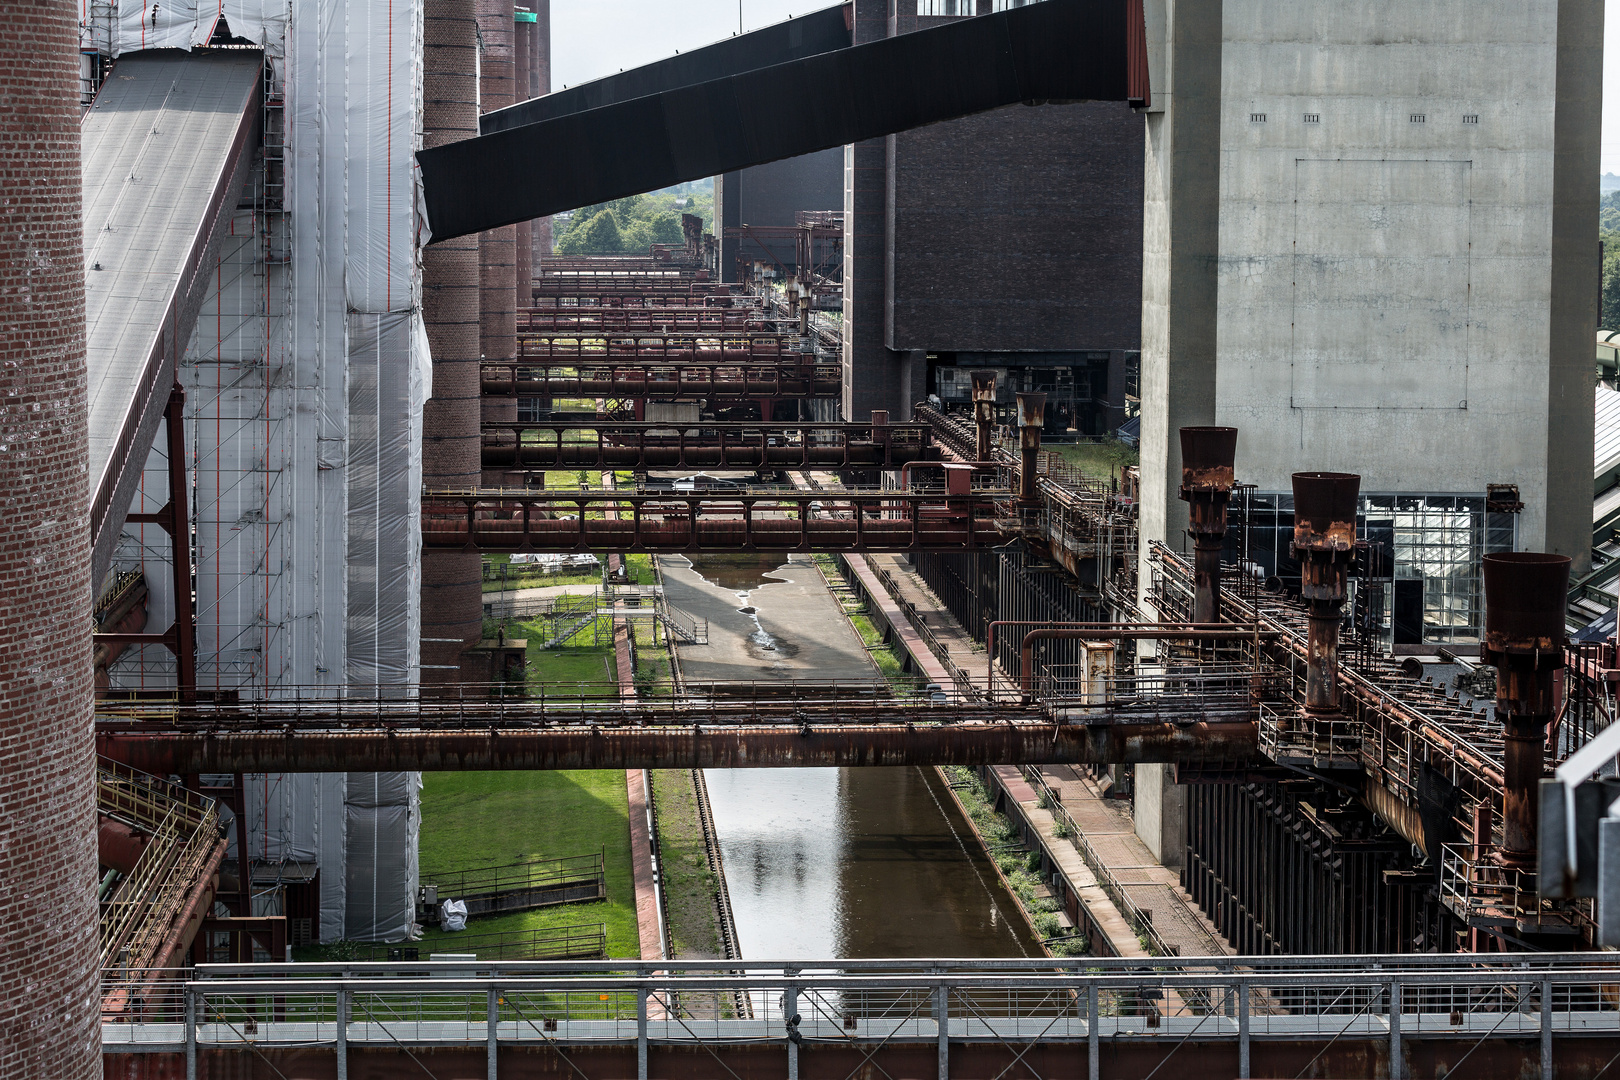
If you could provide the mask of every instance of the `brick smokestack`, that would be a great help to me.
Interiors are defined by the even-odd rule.
[[[529,0],[529,5],[536,17],[535,23],[530,24],[532,36],[530,52],[530,98],[552,93],[550,19],[550,0]],[[552,218],[534,219],[532,230],[532,275],[539,277],[541,259],[552,251]]]
[[[515,353],[516,226],[505,226],[480,233],[480,347],[485,360],[492,362],[513,360]],[[511,0],[475,0],[482,47],[480,75],[481,112],[490,112],[514,104],[514,6]],[[516,421],[516,397],[494,395],[482,400],[481,419],[498,423]],[[502,487],[509,479],[503,468],[483,472],[483,486]]]
[[[526,101],[531,97],[531,57],[533,49],[533,12],[526,7],[516,8],[513,39],[514,79],[514,104]],[[524,221],[515,224],[514,295],[515,308],[519,310],[532,307],[532,245],[533,221]]]
[[[5,178],[0,208],[0,486],[0,883],[0,981],[0,1077],[100,1078],[101,1074],[98,992],[98,916],[94,894],[97,866],[92,710],[91,597],[87,476],[87,378],[85,365],[77,5],[65,0],[10,7],[0,37],[0,172]]]
[[[480,478],[480,358],[479,240],[471,235],[428,246],[423,259],[424,315],[432,355],[433,389],[424,411],[423,486],[432,491],[476,487]],[[427,0],[424,12],[424,146],[433,147],[476,136],[478,124],[478,29],[474,13],[463,0]],[[421,612],[423,684],[457,682],[462,647],[478,642],[482,633],[481,559],[476,553],[430,550],[424,552]]]

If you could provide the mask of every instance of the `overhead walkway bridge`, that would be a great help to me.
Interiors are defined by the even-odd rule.
[[[1620,1051],[1620,969],[1596,953],[1561,953],[1504,957],[1425,955],[996,960],[728,961],[721,972],[712,961],[205,965],[134,1023],[103,1022],[102,1042],[110,1076],[259,1075],[421,1075],[426,1054],[439,1076],[554,1077],[864,1076],[1048,1078],[1294,1076],[1466,1076],[1480,1080],[1540,1078],[1599,1075]]]

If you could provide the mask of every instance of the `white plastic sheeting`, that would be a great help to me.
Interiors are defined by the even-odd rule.
[[[233,35],[264,47],[271,56],[280,57],[291,8],[287,0],[120,0],[79,0],[79,20],[81,48],[117,54],[170,47],[185,50],[208,43],[222,21]]]
[[[413,695],[419,675],[421,409],[430,389],[431,364],[420,308],[414,156],[421,114],[421,0],[166,0],[119,4],[81,0],[82,41],[118,53],[157,48],[189,49],[208,41],[222,17],[234,34],[264,46],[285,106],[265,127],[284,132],[284,187],[243,193],[256,210],[235,224],[183,369],[195,466],[199,678],[202,685],[270,699],[306,692]],[[264,862],[315,861],[320,869],[320,939],[398,940],[414,929],[420,777],[417,773],[248,776],[249,855]],[[139,536],[131,536],[126,559],[152,558]]]

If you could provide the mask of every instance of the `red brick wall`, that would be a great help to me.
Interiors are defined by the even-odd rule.
[[[86,419],[76,5],[69,0],[9,4],[0,31],[0,884],[0,1077],[80,1078],[101,1076],[97,998],[98,924],[93,891],[97,866],[94,813]]]

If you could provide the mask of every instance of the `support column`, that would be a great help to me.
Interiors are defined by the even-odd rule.
[[[505,226],[480,233],[480,348],[483,359],[490,362],[511,362],[515,356],[515,323],[517,239],[517,226]],[[481,114],[500,109],[514,104],[515,70],[514,54],[515,14],[512,0],[475,0],[481,45],[479,86]],[[509,423],[517,420],[516,396],[495,395],[481,398],[481,417],[484,422]],[[481,470],[483,487],[504,487],[508,475],[504,469]]]
[[[432,394],[424,409],[423,487],[428,490],[466,489],[480,481],[479,278],[479,242],[475,235],[433,244],[423,252],[423,307],[432,358]],[[435,147],[478,135],[477,24],[473,13],[463,0],[426,0],[424,11],[424,147]],[[482,631],[481,558],[475,553],[429,549],[423,553],[421,619],[421,660],[423,685],[458,682],[462,649],[479,641]]]
[[[6,92],[0,114],[0,170],[6,178],[0,216],[0,437],[0,596],[6,616],[0,628],[0,830],[0,926],[0,982],[9,990],[0,1012],[0,1077],[100,1078],[102,1065],[97,995],[98,917],[93,885],[97,868],[94,754],[91,717],[93,693],[84,286],[81,209],[78,6],[63,0],[9,6],[0,45]]]

